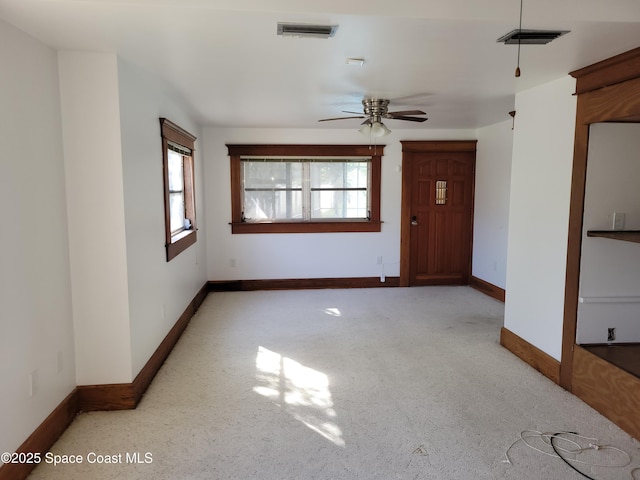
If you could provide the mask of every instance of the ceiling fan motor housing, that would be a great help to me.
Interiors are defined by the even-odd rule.
[[[369,117],[373,122],[380,122],[383,117],[387,114],[388,108],[389,100],[385,99],[367,99],[362,100],[365,115]]]

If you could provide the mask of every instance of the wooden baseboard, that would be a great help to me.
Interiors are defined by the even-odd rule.
[[[560,379],[560,362],[504,327],[501,329],[500,344],[529,365],[540,372],[555,383],[558,384]]]
[[[43,456],[72,422],[78,412],[78,402],[77,389],[74,389],[53,411],[27,439],[22,444],[16,451],[18,453],[39,453]],[[36,464],[21,463],[8,463],[0,466],[0,480],[21,480],[26,478],[36,466]]]
[[[208,285],[205,283],[186,308],[172,328],[152,356],[139,373],[134,380],[133,385],[135,395],[138,403],[151,383],[153,379],[172,350],[186,328],[191,319],[197,311],[205,299],[209,292]]]
[[[477,277],[471,276],[469,280],[469,286],[487,295],[504,303],[505,301],[506,294],[505,290],[499,287]]]
[[[206,283],[190,303],[132,383],[92,385],[78,386],[79,406],[82,411],[117,410],[132,409],[136,408],[146,390],[179,339],[189,322],[208,294],[209,288]]]
[[[327,278],[305,279],[281,279],[259,280],[246,280],[212,281],[208,281],[209,291],[242,291],[265,290],[280,290],[345,288],[364,288],[387,287],[399,287],[399,277],[386,277],[385,282],[381,282],[379,277],[359,277],[357,278]]]
[[[209,286],[205,283],[188,306],[132,383],[77,386],[63,401],[42,423],[16,451],[25,453],[30,452],[43,454],[50,449],[78,413],[86,411],[135,409],[153,379],[177,342],[191,319],[206,297],[209,291]],[[24,480],[34,468],[36,464],[5,464],[0,467],[0,480]]]
[[[638,414],[640,410],[640,379],[579,346],[575,344],[574,348],[572,378],[572,393],[634,437],[640,440],[640,418]]]

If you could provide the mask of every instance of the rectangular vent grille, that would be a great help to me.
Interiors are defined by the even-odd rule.
[[[547,44],[559,37],[569,32],[570,31],[550,30],[535,30],[515,29],[501,37],[496,41],[499,43],[504,43],[507,45],[515,45],[520,44],[524,45],[531,44],[536,44],[540,45]]]
[[[279,22],[277,28],[277,34],[283,36],[305,37],[320,38],[328,38],[334,36],[339,25],[321,25],[307,24],[285,23]]]

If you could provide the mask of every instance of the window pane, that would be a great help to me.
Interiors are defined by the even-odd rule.
[[[311,195],[311,218],[367,218],[368,214],[368,200],[366,191],[332,190],[314,190]]]
[[[185,212],[184,195],[182,191],[177,193],[170,193],[169,197],[170,203],[170,225],[171,233],[173,234],[183,229],[184,227],[185,216]]]
[[[253,191],[245,192],[244,203],[244,214],[246,219],[256,221],[274,219],[302,219],[302,194],[301,190],[295,190],[275,191]]]
[[[168,168],[169,190],[172,191],[182,191],[184,183],[183,162],[183,156],[171,150],[168,150]]]
[[[368,217],[370,207],[368,194],[371,163],[367,161],[260,161],[242,160],[243,192],[243,212],[245,221],[284,220],[343,219],[363,219]]]
[[[345,162],[341,163],[337,162],[313,162],[311,165],[310,182],[311,180],[311,188],[367,188],[368,184],[368,178],[369,162]]]
[[[311,218],[366,218],[368,214],[368,197],[367,192],[369,181],[369,162],[345,162],[341,163],[335,162],[313,162],[310,167],[311,199]],[[363,189],[361,190],[345,190],[347,189]]]
[[[264,189],[287,188],[302,188],[302,164],[293,162],[257,162],[243,161],[244,171],[244,185],[245,189],[258,188]]]
[[[295,162],[282,162],[244,161],[243,165],[244,187],[244,215],[247,220],[252,221],[269,220],[302,219],[302,164]]]

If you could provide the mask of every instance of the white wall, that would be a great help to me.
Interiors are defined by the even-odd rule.
[[[477,130],[478,145],[477,143],[474,214],[473,263],[472,274],[477,277],[501,288],[506,289],[506,275],[509,203],[513,139],[512,120],[481,128]]]
[[[401,192],[401,140],[464,140],[475,139],[475,130],[402,130],[390,124],[393,133],[378,142],[386,145],[382,163],[381,207],[382,231],[378,233],[269,234],[231,234],[231,203],[229,157],[225,144],[264,143],[305,144],[309,143],[328,144],[367,144],[368,140],[360,134],[355,125],[353,130],[341,129],[316,130],[292,129],[227,129],[205,128],[204,135],[208,243],[207,254],[207,273],[209,280],[364,277],[379,277],[384,272],[385,276],[399,276]],[[377,264],[377,256],[383,256],[383,266]]]
[[[0,204],[4,206],[0,240],[0,383],[0,451],[14,451],[75,387],[74,352],[65,188],[57,61],[56,52],[0,20],[0,63],[4,66],[0,80],[0,150]],[[38,373],[38,391],[31,397],[29,376],[36,369]]]
[[[3,72],[0,93],[0,146],[5,153],[0,160],[0,200],[6,209],[1,238],[0,298],[2,334],[0,338],[0,379],[3,393],[0,397],[0,451],[14,451],[78,384],[131,382],[206,280],[206,239],[202,153],[196,154],[197,204],[201,230],[198,243],[169,263],[165,262],[162,162],[159,116],[166,116],[196,134],[201,135],[181,99],[149,75],[107,53],[56,52],[0,20],[0,62],[13,67]],[[36,372],[35,389],[32,393],[31,372]]]
[[[159,117],[165,117],[200,138],[199,126],[190,118],[184,101],[178,97],[173,89],[145,71],[123,60],[118,58],[118,77],[122,150],[128,288],[132,361],[131,374],[136,376],[190,302],[206,281],[206,233],[205,222],[203,154],[200,150],[201,140],[195,142],[196,211],[199,229],[197,243],[166,263],[162,161],[162,154]]]
[[[59,52],[59,62],[67,199],[69,219],[69,239],[78,384],[102,384],[131,382],[131,349],[130,344],[122,165],[117,60],[114,54],[75,52]]]
[[[78,52],[59,52],[61,91],[69,211],[71,266],[73,289],[78,384],[128,383],[134,379],[206,280],[206,229],[201,229],[198,243],[167,263],[164,240],[164,212],[161,141],[159,117],[167,117],[198,136],[198,126],[189,117],[187,105],[168,86],[143,70],[110,54]],[[202,162],[196,154],[197,212],[204,218]]]
[[[505,327],[556,359],[561,357],[567,240],[576,107],[575,91],[575,79],[567,77],[516,94],[515,108],[517,112],[515,120],[510,199],[505,316]]]
[[[607,328],[616,327],[616,342],[640,342],[640,244],[586,237],[586,230],[609,230],[613,228],[613,212],[625,213],[625,230],[640,230],[640,159],[638,155],[640,148],[640,124],[602,123],[591,125],[590,132],[587,177],[585,194],[584,225],[581,264],[580,297],[577,336],[578,343],[603,343],[607,341]]]

